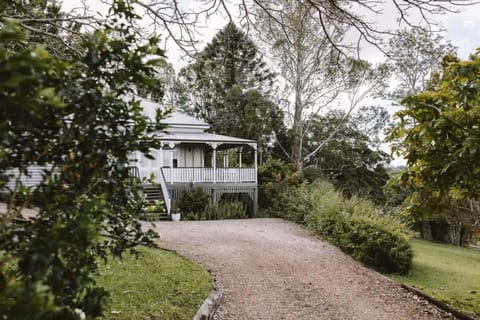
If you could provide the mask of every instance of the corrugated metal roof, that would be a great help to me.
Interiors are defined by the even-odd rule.
[[[160,122],[171,126],[175,126],[182,127],[180,126],[189,127],[194,127],[208,129],[210,126],[205,122],[188,115],[182,112],[176,111],[172,111],[167,118]],[[155,102],[145,98],[137,97],[141,102],[141,105],[144,111],[145,115],[151,119],[155,119],[156,111],[158,109],[163,109],[161,105]]]
[[[232,145],[237,145],[256,144],[256,141],[234,137],[210,133],[203,131],[211,127],[207,123],[179,111],[174,111],[165,119],[161,122],[167,125],[166,132],[162,133],[159,140],[166,141],[189,143],[204,143],[208,142],[221,144],[225,147]],[[156,110],[162,108],[161,105],[153,101],[139,97],[135,97],[140,100],[146,116],[147,116],[151,119],[155,119]],[[191,130],[183,131],[182,128]]]
[[[203,127],[207,130],[210,126],[206,123],[200,120],[181,112],[175,111],[173,111],[167,118],[162,121],[162,123],[169,125],[184,126],[188,126]]]
[[[161,136],[159,140],[166,141],[173,141],[192,142],[196,143],[201,142],[225,143],[236,144],[248,144],[257,143],[253,140],[251,140],[233,137],[222,135],[204,132],[167,132],[166,134]]]

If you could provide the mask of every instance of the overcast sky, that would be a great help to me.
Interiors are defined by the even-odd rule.
[[[443,25],[446,30],[444,37],[452,42],[458,49],[458,53],[461,58],[465,59],[480,46],[480,5],[474,5],[476,6],[460,7],[461,13],[447,13],[441,16],[435,18]],[[379,16],[366,15],[366,19],[371,22],[377,22],[380,28],[391,29],[396,27],[395,19],[398,15],[393,6],[387,5],[384,9],[384,13]],[[198,39],[202,45],[199,48],[209,42],[216,32],[226,24],[227,20],[218,15],[206,22],[206,28],[202,29]],[[167,55],[170,61],[177,70],[188,63],[179,50],[173,44],[169,44],[167,48]],[[369,48],[364,46],[361,57],[372,62],[380,62],[383,58],[382,54],[376,48]],[[92,10],[104,11],[105,7],[100,0],[85,0]],[[66,11],[80,4],[80,0],[64,0],[63,5]],[[193,0],[180,0],[185,7],[191,6],[199,3]]]
[[[475,6],[459,7],[460,13],[447,13],[440,16],[436,16],[436,20],[442,25],[445,30],[443,36],[459,49],[457,52],[460,58],[465,59],[478,48],[480,47],[480,4]],[[197,37],[200,42],[198,49],[210,41],[215,34],[227,23],[227,18],[218,15],[205,22],[206,26]],[[395,20],[399,13],[390,5],[386,5],[383,14],[378,16],[366,16],[367,21],[378,23],[379,28],[386,29],[395,29],[397,26]],[[183,54],[173,43],[168,44],[166,53],[169,60],[174,66],[177,71],[182,67],[189,63],[188,59],[182,58]],[[383,54],[376,48],[363,46],[361,54],[361,58],[374,62],[380,62],[384,60]],[[98,0],[86,0],[91,9],[105,12],[105,6]],[[65,10],[69,10],[79,4],[80,0],[64,0],[64,6]],[[190,6],[198,2],[194,0],[180,0],[184,6]],[[402,159],[395,159],[391,165],[404,165],[405,161]],[[385,144],[384,148],[387,152],[389,147]]]

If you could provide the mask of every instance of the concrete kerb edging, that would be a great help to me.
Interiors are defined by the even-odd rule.
[[[439,301],[432,297],[417,289],[412,287],[405,284],[400,284],[396,282],[384,275],[379,273],[380,276],[392,283],[399,286],[408,291],[426,300],[430,303],[442,310],[446,312],[450,313],[459,319],[464,320],[479,320],[476,318],[474,318],[458,310],[443,302]]]
[[[401,287],[423,298],[431,303],[437,307],[447,312],[452,314],[459,319],[464,320],[474,320],[476,319],[458,310],[443,302],[437,300],[421,291],[414,288],[405,284],[401,284]]]
[[[221,292],[218,289],[216,285],[216,280],[212,273],[207,269],[212,276],[213,280],[213,289],[209,295],[204,301],[193,318],[193,320],[211,320],[215,314],[216,310],[217,310],[221,300],[222,296]]]

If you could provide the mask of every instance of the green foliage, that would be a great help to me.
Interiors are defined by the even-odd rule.
[[[303,181],[303,176],[294,173],[294,168],[293,164],[288,164],[280,159],[270,158],[258,168],[259,190],[259,206],[264,210],[266,215],[277,216],[283,206],[287,201],[284,197],[284,193],[288,190],[296,189]]]
[[[239,201],[223,201],[207,206],[203,211],[199,212],[190,212],[184,215],[184,220],[215,220],[238,219],[244,219],[248,218],[247,209],[244,203]]]
[[[258,191],[259,195],[258,198],[258,203],[261,209],[267,209],[272,207],[275,205],[282,190],[281,185],[285,178],[293,172],[292,166],[281,160],[273,158],[268,158],[262,165],[258,167],[258,179],[259,187]]]
[[[68,60],[79,59],[82,50],[81,45],[81,39],[80,24],[75,21],[69,19],[68,15],[61,11],[61,3],[57,1],[47,0],[24,1],[18,0],[4,0],[0,5],[0,14],[3,19],[14,18],[21,25],[22,31],[27,37],[29,43],[34,43],[41,44],[53,56]],[[7,46],[13,51],[24,47],[24,43],[9,43]]]
[[[183,191],[182,195],[178,200],[177,207],[181,213],[199,213],[203,212],[210,202],[210,194],[205,191],[199,187],[195,187],[188,191]]]
[[[278,208],[274,208],[278,211],[279,217],[298,223],[305,224],[313,212],[319,212],[322,214],[334,214],[341,211],[343,200],[341,195],[335,191],[331,183],[323,181],[318,181],[312,184],[303,184],[298,187],[290,187],[284,190],[279,198]]]
[[[393,174],[384,187],[384,192],[386,199],[386,206],[390,207],[401,206],[404,202],[407,197],[415,191],[415,185],[411,183],[407,184],[402,182],[402,177],[403,171]]]
[[[318,115],[312,118],[308,123],[306,131],[307,136],[304,141],[304,147],[307,153],[312,151],[322,144],[321,151],[314,156],[306,163],[308,167],[303,171],[306,179],[310,181],[323,177],[327,178],[335,185],[336,189],[342,192],[347,198],[355,195],[371,199],[377,203],[382,204],[386,201],[382,189],[389,177],[386,171],[386,166],[391,159],[386,153],[370,146],[376,142],[375,138],[385,125],[388,115],[385,110],[377,107],[360,109],[358,113],[348,116],[343,112],[330,112],[325,115]],[[335,136],[329,139],[333,131]]]
[[[294,167],[290,164],[278,159],[272,158],[268,158],[262,165],[258,167],[258,174],[259,184],[277,183],[282,181],[294,172]]]
[[[218,115],[218,119],[212,124],[215,132],[227,134],[238,137],[256,140],[260,148],[266,149],[267,145],[273,134],[282,131],[284,127],[283,121],[284,115],[281,109],[266,97],[258,89],[253,89],[247,91],[239,85],[235,85],[226,92],[223,112],[217,109]]]
[[[307,182],[312,183],[318,180],[325,180],[324,174],[321,168],[313,166],[310,166],[303,169],[303,176]]]
[[[438,194],[448,195],[454,198],[478,198],[480,194],[480,154],[478,150],[480,143],[480,133],[478,126],[480,119],[480,95],[478,89],[480,82],[480,54],[476,53],[467,61],[446,61],[441,82],[431,90],[407,97],[401,102],[408,107],[395,115],[401,121],[389,134],[389,139],[396,141],[393,150],[405,157],[409,168],[403,179],[412,179],[415,184]]]
[[[137,150],[147,153],[150,148],[159,147],[153,133],[162,128],[155,123],[148,123],[137,100],[125,97],[133,94],[132,88],[136,85],[154,88],[157,84],[153,77],[156,58],[162,59],[162,52],[157,46],[156,37],[142,43],[130,26],[136,18],[125,1],[114,1],[112,9],[99,29],[85,36],[79,46],[81,56],[67,61],[53,55],[35,39],[30,39],[14,19],[0,22],[0,189],[7,203],[7,213],[0,217],[0,313],[6,319],[80,319],[83,314],[89,319],[101,316],[107,292],[94,284],[98,258],[105,258],[110,251],[116,257],[122,252],[139,244],[152,245],[153,231],[143,232],[138,218],[141,214],[142,204],[138,181],[129,175],[128,155]],[[28,175],[31,166],[45,167],[41,181],[37,187],[29,187],[23,184],[20,175]],[[36,206],[39,212],[36,218],[20,223],[15,222],[22,208]],[[9,263],[14,263],[14,273],[8,272],[4,266]],[[16,2],[8,1],[7,9],[15,10]],[[109,234],[112,238],[104,239],[101,234]],[[164,116],[159,112],[157,120]]]
[[[248,218],[246,211],[246,207],[244,203],[239,201],[234,201],[232,202],[219,202],[213,205],[206,208],[203,215],[206,220],[234,219],[243,219]]]
[[[460,244],[460,231],[464,225],[474,224],[480,213],[473,209],[480,196],[480,131],[478,125],[480,118],[480,53],[476,52],[468,61],[460,61],[450,55],[444,59],[443,71],[436,81],[431,83],[427,91],[408,96],[402,102],[407,108],[396,113],[399,123],[389,132],[388,139],[394,142],[392,150],[403,156],[407,161],[408,169],[402,174],[400,183],[404,186],[412,184],[416,190],[407,199],[408,210],[418,219],[446,219],[451,227],[449,235],[453,243]]]
[[[324,199],[316,198],[323,200],[321,205],[317,207],[306,217],[306,225],[318,235],[338,246],[345,252],[357,260],[380,271],[389,272],[406,273],[411,265],[412,253],[410,245],[406,236],[407,228],[398,220],[393,217],[385,215],[380,211],[369,201],[357,199],[343,200],[339,195],[335,196],[331,187],[326,190],[324,186],[318,190],[312,189],[312,193],[323,194]]]
[[[411,265],[412,253],[407,237],[408,231],[405,225],[400,222],[397,218],[386,215],[375,206],[372,202],[355,198],[345,200],[341,194],[335,190],[331,183],[323,181],[318,181],[312,184],[303,184],[298,188],[290,189],[282,194],[280,217],[299,223],[304,224],[317,235],[333,243],[357,260],[380,271],[406,273]]]
[[[317,234],[333,243],[355,259],[380,271],[391,273],[393,272],[403,274],[409,270],[412,258],[412,253],[410,245],[408,241],[403,234],[398,233],[390,227],[391,218],[383,217],[376,215],[353,214],[349,212],[344,213],[337,216],[323,216],[320,223],[315,224],[316,228],[314,229]]]

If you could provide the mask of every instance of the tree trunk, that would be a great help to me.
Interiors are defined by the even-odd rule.
[[[461,246],[461,242],[462,236],[461,238],[462,232],[461,234],[463,226],[462,223],[456,223],[452,224],[448,224],[448,240],[450,244],[457,246]]]
[[[292,157],[295,163],[295,167],[298,172],[301,172],[303,169],[303,141],[302,118],[302,112],[301,101],[300,97],[296,97],[295,108],[294,120],[293,127],[293,133],[294,137],[293,140],[292,153]]]
[[[296,170],[301,173],[303,169],[303,123],[302,118],[304,105],[303,104],[302,97],[303,89],[302,91],[303,71],[303,57],[302,53],[301,48],[296,48],[296,58],[295,81],[295,99],[293,125],[293,136],[292,157],[295,163]]]
[[[421,235],[423,239],[432,241],[433,239],[431,227],[431,222],[429,221],[421,221]]]

